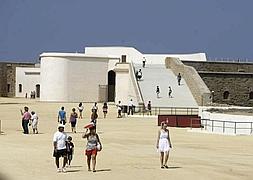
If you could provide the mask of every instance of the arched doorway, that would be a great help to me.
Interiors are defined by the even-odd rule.
[[[36,86],[36,97],[39,98],[40,98],[40,85],[38,83]]]
[[[108,102],[114,102],[115,100],[115,79],[116,75],[114,71],[112,71],[112,70],[108,72]]]

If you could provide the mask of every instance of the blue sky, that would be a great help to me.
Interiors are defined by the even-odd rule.
[[[253,6],[253,0],[245,0],[241,1],[237,0],[39,0],[0,0],[0,61],[36,61],[40,53],[49,51],[66,52],[82,52],[86,46],[132,46],[144,53],[181,53],[206,52],[210,59],[219,58],[249,59],[253,60],[253,52],[252,48],[253,40],[253,12],[251,9]]]

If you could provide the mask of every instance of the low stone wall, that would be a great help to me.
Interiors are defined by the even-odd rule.
[[[180,73],[187,84],[196,101],[199,106],[208,105],[212,102],[211,93],[210,91],[204,82],[201,78],[198,73],[193,67],[184,65],[180,60],[176,58],[171,58],[169,57],[165,59],[165,62],[166,68],[170,68],[176,76],[179,72]]]

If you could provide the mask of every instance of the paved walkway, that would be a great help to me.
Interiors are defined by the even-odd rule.
[[[148,65],[144,68],[143,69],[141,64],[135,64],[135,70],[139,70],[140,68],[142,69],[143,77],[139,82],[139,84],[143,97],[145,103],[146,105],[149,100],[151,100],[151,102],[152,106],[167,107],[196,107],[198,106],[189,89],[187,85],[183,79],[181,80],[181,84],[179,87],[177,82],[177,78],[170,69],[166,69],[165,65],[152,64],[152,65],[146,64]],[[168,87],[171,86],[172,90],[172,98],[168,98]],[[160,96],[158,99],[156,93],[156,88],[157,84],[160,88]]]

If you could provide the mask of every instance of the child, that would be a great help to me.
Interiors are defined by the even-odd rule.
[[[72,141],[72,137],[70,136],[68,136],[67,140],[69,141],[66,142],[67,152],[67,164],[69,168],[73,157],[74,151],[74,145]]]
[[[34,134],[38,134],[38,128],[37,130],[38,122],[38,118],[37,114],[33,111],[31,112],[31,116],[32,114],[31,118],[33,133]]]

